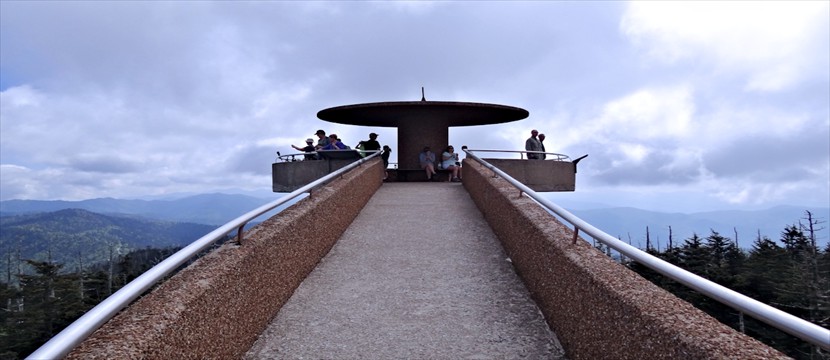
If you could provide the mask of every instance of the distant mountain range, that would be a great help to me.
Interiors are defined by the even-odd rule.
[[[12,200],[0,201],[0,216],[4,216],[48,212],[66,209],[81,209],[102,214],[129,215],[167,221],[188,222],[219,226],[277,198],[267,199],[241,195],[217,194],[203,194],[172,200],[125,200],[109,198],[103,198],[79,201]]]
[[[825,247],[830,237],[830,208],[804,208],[792,206],[781,206],[763,210],[741,211],[717,211],[686,214],[657,212],[625,207],[610,208],[574,209],[572,213],[609,234],[639,247],[644,247],[647,226],[653,243],[665,246],[669,238],[669,226],[671,226],[673,242],[678,245],[695,233],[704,238],[713,230],[733,240],[737,229],[739,245],[748,249],[759,233],[777,241],[785,227],[805,220],[805,210],[812,211],[814,218],[822,222],[819,226],[818,243]],[[219,226],[277,198],[280,194],[275,194],[273,199],[241,195],[217,194],[203,194],[172,200],[122,200],[109,198],[78,201],[54,201],[12,200],[0,202],[0,215],[4,216],[50,212],[71,208],[82,209],[100,214],[122,216],[127,215],[165,221],[187,222]],[[271,214],[296,202],[296,200],[280,207]]]
[[[125,255],[129,251],[146,248],[169,248],[182,247],[214,230],[216,226],[189,223],[142,219],[104,215],[80,209],[64,209],[59,211],[0,217],[0,254],[4,254],[0,260],[11,268],[13,263],[18,259],[44,261],[50,260],[64,264],[65,270],[74,270],[75,265],[84,264],[89,265],[106,261],[111,256]]]
[[[675,245],[681,244],[695,233],[704,239],[713,230],[724,236],[734,240],[736,230],[739,246],[746,249],[750,247],[759,234],[777,241],[785,228],[790,225],[801,223],[807,226],[806,211],[810,211],[814,219],[821,223],[815,227],[817,231],[817,242],[821,248],[827,245],[830,233],[830,208],[803,208],[791,206],[779,206],[764,210],[742,211],[737,210],[691,213],[692,214],[655,212],[632,208],[615,208],[580,210],[570,212],[610,235],[618,238],[640,248],[645,248],[646,230],[647,226],[653,244],[658,244],[664,249],[669,239],[669,226],[672,232],[672,240]]]

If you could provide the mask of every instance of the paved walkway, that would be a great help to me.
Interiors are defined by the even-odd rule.
[[[300,286],[260,338],[246,355],[245,359],[300,358],[323,359],[514,359],[563,359],[563,351],[507,259],[497,239],[460,183],[384,183],[326,257]]]

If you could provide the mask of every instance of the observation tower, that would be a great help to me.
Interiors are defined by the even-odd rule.
[[[525,119],[530,115],[527,110],[516,107],[494,104],[462,102],[428,101],[422,96],[421,101],[398,102],[379,102],[339,106],[318,111],[317,116],[322,120],[341,124],[382,127],[396,127],[398,131],[398,168],[403,169],[419,169],[418,156],[424,146],[428,146],[438,154],[449,144],[449,126],[469,126],[505,123]]]

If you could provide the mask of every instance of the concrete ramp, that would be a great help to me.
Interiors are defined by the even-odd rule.
[[[384,183],[329,253],[300,286],[247,354],[245,359],[288,358],[347,359],[387,359],[406,358],[461,359],[499,358],[564,359],[564,351],[516,274],[496,238],[464,188],[458,183]]]

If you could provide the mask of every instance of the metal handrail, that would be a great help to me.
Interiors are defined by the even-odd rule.
[[[319,151],[325,152],[332,151],[340,151],[338,150],[318,150],[316,151],[284,154],[284,155],[277,152],[277,158],[274,160],[281,160],[284,162],[290,162],[303,161],[305,160],[297,160],[296,157],[303,157],[303,159],[307,155],[317,155]],[[370,150],[348,149],[350,150],[354,150],[360,153],[368,154],[373,153],[382,152],[382,150]]]
[[[276,200],[261,206],[231,221],[202,237],[170,256],[135,279],[94,307],[28,356],[27,359],[56,359],[63,358],[74,348],[121,310],[167,275],[232,231],[237,230],[241,240],[242,229],[247,223],[261,215],[293,199],[302,194],[322,185],[377,156],[379,152],[348,165],[300,188]]]
[[[830,330],[763,303],[687,271],[632,246],[598,229],[545,198],[499,169],[478,157],[469,150],[464,150],[469,156],[503,178],[521,191],[571,224],[575,227],[575,235],[581,230],[588,234],[595,239],[643,265],[722,303],[801,339],[830,351]]]
[[[464,151],[485,152],[513,153],[519,153],[521,159],[524,159],[524,154],[530,153],[533,154],[542,154],[555,156],[555,158],[545,160],[563,161],[567,161],[570,159],[568,155],[563,154],[540,151],[513,150],[493,150],[471,149],[464,149]]]

